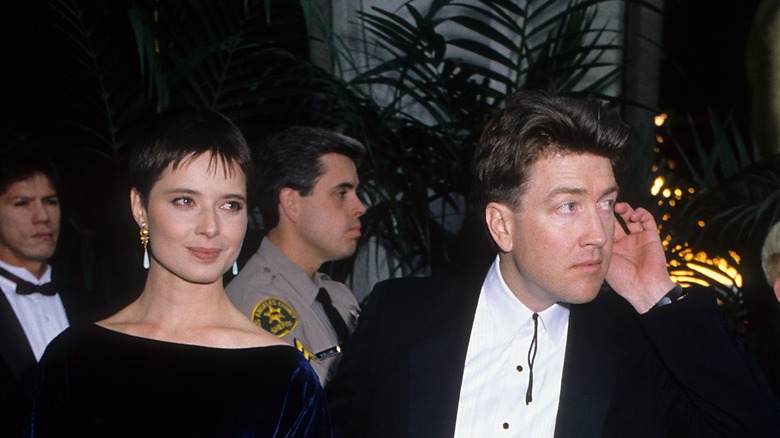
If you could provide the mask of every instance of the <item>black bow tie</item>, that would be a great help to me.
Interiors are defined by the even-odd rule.
[[[35,293],[40,293],[47,296],[53,296],[56,292],[55,285],[51,282],[40,285],[36,285],[26,281],[18,277],[2,268],[0,268],[0,275],[15,283],[16,283],[16,293],[20,295],[27,295]]]

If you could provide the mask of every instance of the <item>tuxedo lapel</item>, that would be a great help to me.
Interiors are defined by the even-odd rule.
[[[409,438],[451,437],[454,433],[455,423],[465,360],[478,297],[481,287],[481,283],[458,284],[443,294],[437,294],[442,299],[428,304],[429,325],[421,338],[410,346],[409,359]]]
[[[75,325],[93,322],[98,309],[98,303],[88,297],[85,292],[82,286],[70,277],[62,273],[62,269],[52,269],[52,280],[57,285],[58,293],[66,313],[69,325]]]
[[[30,346],[23,329],[17,318],[4,293],[0,292],[0,334],[0,354],[8,367],[19,382],[26,382],[35,366],[36,362],[34,354]]]
[[[74,293],[70,293],[61,290],[58,294],[63,304],[63,308],[65,309],[66,316],[70,325],[80,322],[82,322],[86,319],[85,316],[88,312],[87,305],[83,300],[79,300],[79,296]]]
[[[37,363],[34,354],[24,331],[13,309],[6,298],[5,294],[0,291],[0,342],[0,356],[16,378],[21,382],[25,382],[30,376]],[[80,299],[80,295],[73,293],[62,286],[67,283],[60,278],[55,277],[57,270],[52,269],[52,279],[58,286],[58,295],[62,301],[69,323],[85,319],[84,315],[91,309],[85,301]]]
[[[613,319],[609,318],[597,299],[593,302],[580,305],[572,305],[571,309],[559,407],[557,415],[555,437],[595,437],[600,436],[611,400],[611,396],[620,363],[618,357],[621,345],[615,341],[619,333]]]

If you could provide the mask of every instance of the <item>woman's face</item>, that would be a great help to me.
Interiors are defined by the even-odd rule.
[[[148,203],[145,209],[136,190],[131,190],[131,203],[137,223],[146,223],[149,229],[150,271],[162,269],[190,283],[209,284],[220,280],[238,257],[247,228],[246,187],[245,176],[239,167],[227,165],[208,154],[202,154],[191,160],[184,160],[175,171],[171,165],[165,170],[148,195]]]

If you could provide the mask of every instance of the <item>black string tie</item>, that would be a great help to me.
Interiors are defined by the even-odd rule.
[[[533,378],[533,366],[535,361],[535,357],[537,352],[538,336],[538,319],[539,315],[535,312],[532,316],[534,324],[534,330],[533,337],[531,341],[528,354],[529,376],[529,381],[526,394],[526,405],[530,404],[532,400]]]
[[[15,283],[16,283],[16,293],[20,295],[29,295],[35,293],[40,293],[46,296],[53,296],[56,292],[56,288],[53,283],[49,282],[41,285],[37,285],[26,281],[16,276],[4,269],[0,268],[0,275]]]
[[[330,296],[325,288],[320,288],[318,293],[316,299],[322,306],[328,319],[337,335],[339,344],[343,344],[348,339],[349,335],[347,326],[337,309],[333,305]]]

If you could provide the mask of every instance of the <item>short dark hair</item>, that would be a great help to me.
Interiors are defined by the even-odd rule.
[[[38,172],[46,176],[58,194],[61,192],[58,174],[53,164],[44,150],[38,143],[26,135],[16,134],[5,139],[0,147],[0,195],[4,194],[14,183],[28,179]]]
[[[155,116],[134,144],[130,159],[130,185],[139,192],[143,204],[147,205],[149,192],[170,164],[176,169],[183,161],[190,161],[205,153],[209,152],[213,160],[220,160],[227,165],[236,165],[243,171],[249,194],[254,188],[254,174],[251,152],[243,135],[233,122],[220,113],[206,110],[178,109],[167,111]]]
[[[310,194],[322,172],[321,156],[330,153],[343,155],[351,159],[357,165],[365,152],[364,146],[356,140],[328,129],[299,126],[293,126],[270,136],[258,147],[256,155],[256,172],[258,180],[259,204],[265,230],[273,229],[279,222],[278,202],[281,190],[287,186],[306,196]]]
[[[474,200],[482,211],[489,202],[501,202],[514,209],[519,207],[520,200],[526,189],[531,166],[539,159],[558,153],[582,154],[587,153],[608,158],[611,162],[613,171],[626,164],[630,155],[630,129],[619,117],[616,112],[607,110],[605,106],[593,98],[581,98],[559,95],[553,95],[540,91],[522,91],[509,96],[501,108],[486,125],[475,153],[474,164]]]

